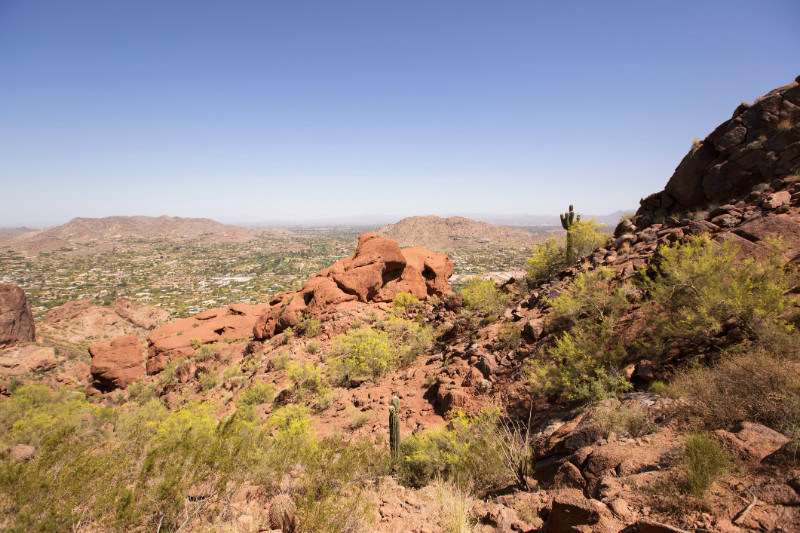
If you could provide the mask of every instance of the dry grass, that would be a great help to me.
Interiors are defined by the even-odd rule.
[[[471,512],[473,500],[469,490],[464,489],[453,483],[438,479],[434,482],[435,496],[441,508],[439,515],[439,525],[444,533],[473,533],[475,523]]]

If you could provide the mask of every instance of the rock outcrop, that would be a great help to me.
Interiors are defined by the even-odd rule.
[[[417,298],[424,299],[431,295],[443,295],[451,291],[448,281],[454,270],[453,264],[447,256],[418,248],[401,249],[395,241],[371,232],[360,235],[357,248],[354,254],[311,276],[305,286],[300,291],[283,293],[270,302],[270,308],[259,318],[254,329],[256,339],[266,339],[288,328],[295,326],[303,313],[316,313],[328,307],[350,302],[389,302],[402,292],[410,293]]]
[[[22,288],[12,284],[0,284],[0,347],[12,345],[21,342],[31,342],[35,340],[35,325],[28,300]]]
[[[642,201],[642,206],[637,214],[641,216],[640,222],[653,221],[660,214],[683,212],[695,208],[732,203],[745,198],[757,185],[797,174],[800,163],[800,86],[797,82],[772,91],[756,101],[753,105],[743,104],[736,108],[732,118],[719,126],[701,142],[697,143],[681,162],[663,191],[652,195]]]
[[[31,372],[45,372],[54,369],[57,365],[55,354],[53,347],[44,347],[31,344],[24,346],[14,346],[0,352],[0,375],[13,376],[19,376]]]
[[[147,374],[159,373],[170,360],[193,355],[200,345],[221,342],[232,342],[249,337],[258,318],[267,308],[267,304],[259,305],[234,304],[226,307],[210,309],[191,317],[176,320],[152,331],[147,337],[148,345]]]
[[[111,341],[89,345],[88,350],[92,357],[92,361],[90,371],[94,380],[90,387],[100,392],[108,392],[116,388],[124,389],[135,380],[144,376],[143,357],[143,346],[136,336],[132,334]]]
[[[118,315],[124,318],[134,325],[149,330],[154,329],[169,322],[171,318],[170,314],[166,311],[160,308],[145,306],[139,306],[134,304],[124,297],[118,299],[114,307],[114,312]]]

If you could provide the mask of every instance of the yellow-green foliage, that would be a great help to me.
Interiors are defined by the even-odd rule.
[[[370,377],[374,378],[383,376],[392,368],[397,365],[399,358],[399,350],[391,340],[388,333],[371,329],[350,331],[336,337],[333,342],[334,352],[337,357],[330,364],[331,375],[334,381],[342,383],[348,383],[350,379],[358,377]]]
[[[385,451],[375,451],[370,443],[355,441],[348,443],[336,438],[316,439],[306,407],[292,405],[276,410],[263,426],[236,413],[218,422],[214,416],[219,405],[190,403],[172,413],[155,399],[143,405],[129,403],[119,407],[102,408],[87,402],[83,395],[68,391],[51,392],[43,387],[19,387],[11,397],[0,404],[0,447],[26,442],[35,447],[36,455],[30,462],[12,463],[6,455],[0,455],[0,521],[7,532],[62,532],[83,528],[106,531],[148,531],[153,530],[176,531],[196,506],[187,500],[188,488],[196,484],[211,484],[211,495],[203,504],[208,512],[199,516],[211,520],[225,511],[230,491],[245,483],[259,484],[270,494],[277,493],[279,481],[292,473],[298,504],[299,529],[303,531],[325,531],[312,505],[315,495],[335,530],[349,530],[343,526],[366,527],[373,511],[362,489],[386,473]],[[350,507],[351,498],[357,498],[358,505]]]
[[[508,323],[503,325],[499,330],[497,335],[500,343],[505,349],[514,350],[520,346],[522,341],[520,328],[516,325],[512,323]]]
[[[201,345],[196,351],[195,356],[198,360],[203,360],[207,359],[216,353],[219,349],[219,345],[216,343],[212,343],[208,344]]]
[[[623,286],[614,286],[612,270],[601,268],[594,272],[581,274],[573,280],[566,292],[552,302],[551,320],[563,328],[549,347],[543,349],[528,361],[527,373],[534,389],[553,395],[563,394],[566,399],[572,401],[590,401],[615,396],[630,389],[630,384],[618,372],[617,366],[626,352],[613,330],[619,318],[629,305],[626,295],[629,291]]]
[[[253,383],[246,389],[240,393],[238,403],[241,405],[258,405],[272,401],[275,395],[275,388],[270,384],[259,382]]]
[[[642,408],[638,406],[622,406],[618,405],[613,407],[599,407],[592,415],[593,420],[599,425],[603,437],[606,438],[613,432],[625,436],[636,438],[649,433],[653,430],[654,424],[649,420],[648,413]]]
[[[706,492],[718,478],[728,471],[731,465],[731,457],[725,449],[712,437],[706,434],[694,433],[687,436],[684,445],[684,472],[688,488],[695,497],[702,499]]]
[[[500,409],[488,408],[474,417],[458,412],[447,427],[412,435],[402,441],[402,453],[404,458],[401,469],[402,478],[408,483],[419,486],[426,484],[437,478],[452,480],[461,486],[471,486],[477,491],[481,491],[501,486],[513,477],[505,467],[500,432],[496,429],[500,416]]]
[[[420,300],[415,297],[411,294],[406,292],[400,292],[392,301],[392,305],[396,308],[406,311],[419,308],[421,305]]]
[[[424,353],[433,344],[433,333],[431,328],[420,324],[415,321],[390,316],[385,320],[379,323],[378,327],[388,333],[392,344],[398,349],[400,366],[404,366],[409,364]]]
[[[337,383],[348,383],[350,379],[361,377],[379,378],[396,367],[409,364],[424,352],[433,342],[432,330],[413,321],[390,315],[386,320],[378,322],[374,329],[351,330],[334,338],[333,347],[334,358],[329,365],[331,377]]]
[[[321,331],[321,325],[320,321],[309,314],[302,314],[297,325],[298,330],[302,335],[310,338],[318,335]]]
[[[738,246],[729,240],[721,244],[712,242],[708,237],[696,237],[684,245],[659,248],[662,258],[656,266],[656,276],[646,284],[653,305],[657,306],[654,318],[657,322],[655,346],[683,341],[702,346],[710,344],[726,324],[734,323],[755,337],[766,330],[787,326],[780,321],[780,314],[792,303],[786,294],[796,279],[795,270],[783,266],[780,255],[780,241],[772,241],[772,251],[767,259],[757,261],[752,258],[737,262]],[[666,313],[657,313],[662,308]]]
[[[552,238],[533,248],[533,252],[526,265],[526,280],[529,287],[535,287],[546,281],[552,276],[567,267],[566,246],[565,239],[556,239]],[[605,232],[606,226],[598,223],[593,218],[587,221],[579,220],[574,222],[570,230],[573,246],[573,253],[576,258],[588,254],[605,243],[610,234]]]
[[[460,292],[464,302],[465,307],[470,310],[480,313],[488,317],[496,319],[503,311],[508,302],[510,296],[501,292],[492,280],[478,276],[468,279],[463,285]]]
[[[216,370],[212,368],[200,374],[198,380],[200,384],[203,391],[208,391],[212,389],[218,385],[220,381],[220,377]]]
[[[307,400],[315,407],[319,409],[325,409],[331,405],[334,400],[333,393],[327,385],[327,381],[323,372],[320,368],[309,362],[301,363],[291,362],[287,368],[287,374],[289,378],[293,383],[295,396],[301,400]]]

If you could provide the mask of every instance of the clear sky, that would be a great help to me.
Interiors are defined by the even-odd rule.
[[[205,216],[224,221],[302,220],[359,214],[410,215],[470,213],[555,214],[574,203],[579,212],[600,214],[635,207],[642,196],[661,190],[695,137],[703,138],[742,101],[750,101],[800,75],[800,0],[586,1],[350,0],[220,1],[0,0],[0,226],[60,224],[76,216],[142,215]]]

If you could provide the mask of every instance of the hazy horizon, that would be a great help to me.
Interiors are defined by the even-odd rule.
[[[581,2],[559,5],[514,1],[501,4],[446,1],[434,3],[314,2],[300,4],[181,2],[11,2],[0,3],[0,115],[0,182],[5,199],[0,227],[57,225],[76,217],[127,215],[205,217],[221,221],[316,220],[376,214],[401,217],[424,213],[557,214],[573,203],[581,213],[609,213],[638,207],[639,199],[662,189],[695,138],[704,138],[743,101],[750,101],[798,76],[800,4],[788,0],[683,2],[663,4]],[[734,34],[746,27],[745,42]]]

